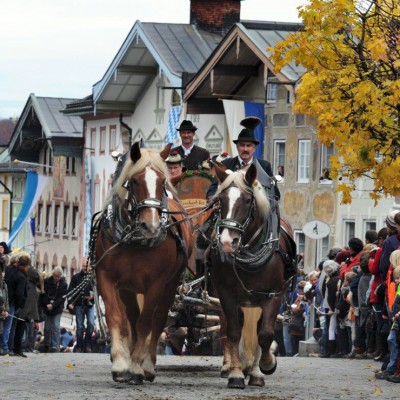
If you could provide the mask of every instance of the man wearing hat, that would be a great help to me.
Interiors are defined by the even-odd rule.
[[[247,169],[252,164],[256,165],[257,173],[257,178],[263,187],[270,191],[274,193],[275,200],[279,200],[280,196],[280,192],[274,180],[271,165],[268,161],[254,157],[256,147],[259,143],[255,135],[254,131],[261,121],[258,117],[247,117],[241,121],[241,124],[244,128],[239,134],[237,139],[233,141],[236,145],[238,153],[238,156],[224,159],[222,162],[229,170],[234,171],[241,169]],[[218,182],[215,178],[207,194],[208,198],[212,197],[216,191],[218,186]]]
[[[180,146],[173,148],[171,152],[177,151],[182,158],[184,167],[189,170],[198,170],[203,161],[208,160],[210,156],[209,152],[205,149],[201,147],[194,145],[194,137],[197,127],[193,125],[192,121],[187,120],[183,120],[180,126],[177,130],[180,134],[182,144]]]

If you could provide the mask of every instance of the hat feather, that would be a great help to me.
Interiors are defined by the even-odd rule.
[[[255,128],[262,122],[260,118],[253,116],[251,116],[249,117],[245,118],[239,123],[244,127],[254,131]]]

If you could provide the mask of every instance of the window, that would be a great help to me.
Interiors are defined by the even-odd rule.
[[[71,174],[74,175],[76,174],[76,161],[75,157],[66,157],[66,174],[69,175]]]
[[[374,220],[364,220],[364,222],[365,232],[369,230],[376,230],[376,221]]]
[[[91,128],[90,133],[91,131],[90,138],[90,148],[91,154],[95,154],[96,142],[96,128]]]
[[[321,239],[319,242],[319,247],[320,253],[318,259],[319,260],[321,260],[325,258],[329,251],[329,235]]]
[[[64,207],[63,222],[63,235],[68,235],[69,233],[69,219],[70,217],[69,212],[70,210],[69,205],[65,205]]]
[[[39,232],[43,231],[42,230],[42,224],[43,204],[38,204],[37,219],[36,231]]]
[[[79,211],[78,206],[73,206],[72,213],[72,228],[71,232],[72,236],[78,236],[79,222],[78,217],[79,219]]]
[[[104,154],[105,153],[106,143],[106,127],[100,127],[100,145],[99,150],[100,154]]]
[[[274,174],[278,174],[279,173],[278,168],[280,166],[285,166],[285,141],[283,140],[275,140],[274,143],[274,162],[273,166],[274,170]]]
[[[73,157],[71,159],[71,174],[76,175],[76,159],[77,158]]]
[[[330,173],[331,167],[330,157],[334,154],[334,147],[333,145],[329,146],[323,145],[321,147],[321,176],[320,180],[327,180],[331,181]]]
[[[44,166],[43,167],[43,173],[46,174],[47,172],[47,148],[45,147],[43,151],[43,162]]]
[[[295,241],[297,248],[297,254],[304,254],[305,252],[305,236],[303,232],[301,231],[294,231],[295,237]]]
[[[22,179],[14,179],[13,184],[12,193],[13,191],[13,199],[18,200],[22,200],[24,192],[24,183]]]
[[[298,173],[297,178],[298,182],[309,182],[310,162],[310,140],[299,140],[298,163]]]
[[[111,125],[110,128],[110,143],[109,148],[110,152],[115,151],[117,147],[116,132],[116,127],[115,125]]]
[[[301,127],[305,126],[305,115],[303,114],[297,114],[296,113],[295,118],[296,127]]]
[[[94,193],[93,204],[93,208],[95,212],[99,210],[100,208],[100,182],[94,182]]]
[[[268,104],[272,104],[276,103],[278,94],[278,85],[274,83],[268,83],[267,86],[267,96],[266,103]]]
[[[272,122],[274,127],[285,127],[289,126],[289,114],[287,113],[278,113],[273,115],[273,120]]]
[[[70,157],[66,157],[66,174],[69,175],[70,175],[71,171],[70,170],[70,159],[71,159]]]
[[[54,234],[59,234],[59,228],[60,224],[59,222],[60,216],[60,205],[55,205],[54,210],[54,231],[53,229]]]
[[[51,151],[49,148],[49,153],[48,166],[48,170],[49,174],[52,174],[53,158],[53,156]]]
[[[356,237],[355,236],[355,222],[350,220],[346,220],[348,221],[344,221],[344,239],[345,243],[342,245],[347,246],[348,244],[349,239]]]
[[[46,212],[45,229],[45,233],[50,233],[50,223],[51,209],[51,205],[46,205]]]

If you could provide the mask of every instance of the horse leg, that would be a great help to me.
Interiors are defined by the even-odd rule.
[[[259,367],[259,362],[261,355],[261,349],[258,343],[257,329],[259,320],[261,315],[261,309],[257,307],[253,307],[251,308],[242,308],[244,320],[243,321],[242,336],[240,342],[240,356],[244,373],[244,374],[249,376],[249,386],[264,386],[264,376]]]
[[[132,356],[132,361],[130,370],[133,374],[133,379],[131,382],[134,384],[139,384],[143,383],[145,373],[142,365],[145,359],[151,357],[149,353],[149,345],[151,341],[152,329],[152,324],[154,316],[157,311],[158,301],[159,295],[163,292],[163,288],[161,284],[151,287],[144,296],[141,295],[139,299],[140,315],[136,323],[136,328],[137,338],[135,347]],[[149,379],[154,373],[149,369],[148,374]],[[146,361],[146,367],[148,367],[148,361]]]
[[[114,282],[110,282],[100,268],[97,271],[97,279],[101,295],[105,305],[105,311],[106,319],[112,338],[111,346],[112,374],[113,380],[117,382],[128,382],[131,378],[131,374],[129,370],[130,363],[131,339],[132,335],[130,326],[127,319],[125,309],[118,292],[115,286]]]
[[[148,346],[148,351],[145,356],[142,366],[144,371],[145,380],[152,382],[155,378],[155,372],[154,368],[156,364],[157,358],[156,353],[158,341],[161,334],[165,328],[169,310],[174,300],[180,274],[178,277],[166,285],[163,296],[160,294],[157,309],[152,322],[152,328],[150,340]]]
[[[267,375],[270,375],[274,373],[277,367],[277,361],[274,352],[276,346],[271,347],[272,343],[273,343],[275,323],[280,304],[280,298],[276,297],[265,301],[263,307],[262,320],[259,329],[259,342],[262,352],[259,364],[261,372]]]
[[[229,377],[229,373],[231,362],[230,355],[231,357],[228,340],[226,334],[227,328],[226,326],[227,324],[225,316],[222,310],[221,311],[219,314],[220,319],[220,326],[221,324],[220,333],[220,337],[222,342],[223,350],[223,363],[220,372],[221,377],[223,378],[227,378]]]
[[[221,304],[223,305],[223,310],[225,314],[227,323],[227,349],[230,354],[229,356],[230,360],[230,366],[228,380],[228,388],[234,388],[243,389],[245,386],[245,381],[239,354],[239,344],[241,336],[241,330],[240,315],[241,311],[229,293],[221,290],[220,293]]]

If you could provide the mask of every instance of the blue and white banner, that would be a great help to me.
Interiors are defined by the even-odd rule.
[[[84,161],[85,179],[85,224],[84,229],[85,227],[84,238],[84,255],[88,255],[89,252],[88,243],[89,245],[92,214],[92,198],[91,181],[90,158],[89,156],[86,156]]]
[[[42,193],[46,183],[47,177],[43,175],[40,175],[35,172],[29,171],[27,174],[26,186],[25,190],[24,201],[20,212],[12,227],[12,228],[7,244],[9,247],[28,219],[32,210],[35,206],[39,198]]]
[[[233,140],[235,140],[243,128],[240,124],[240,121],[246,117],[253,116],[260,118],[262,122],[255,130],[256,139],[260,142],[256,149],[255,156],[263,159],[265,129],[265,118],[264,103],[260,103],[231,100],[223,100],[223,104],[225,112],[226,120],[228,131],[227,143],[231,144]],[[236,156],[237,152],[236,147],[232,145],[231,152],[232,156]]]
[[[173,147],[175,147],[177,138],[178,138],[177,130],[176,129],[180,119],[182,108],[181,106],[176,106],[170,108],[168,116],[168,123],[167,134],[165,139],[165,143],[167,144],[169,143],[173,143]]]

